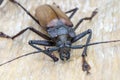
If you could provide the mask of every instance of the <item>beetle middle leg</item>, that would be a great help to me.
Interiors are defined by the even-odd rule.
[[[45,39],[50,40],[51,38],[37,30],[32,27],[27,27],[27,28],[22,30],[18,33],[15,35],[11,37],[11,36],[4,34],[6,33],[0,32],[0,37],[13,39],[19,36],[25,32],[25,31],[30,30],[33,32],[34,32],[40,36]]]
[[[89,35],[86,42],[86,45],[88,45],[90,41],[92,35],[92,31],[93,30],[89,29],[88,30],[81,33],[76,36],[72,39],[72,43],[76,42],[77,41],[82,38],[88,34]],[[85,46],[85,47],[82,54],[83,62],[82,60],[83,64],[82,67],[83,71],[87,71],[87,73],[89,73],[90,67],[85,58],[87,55],[87,47],[89,46]]]
[[[89,17],[85,17],[79,20],[77,24],[75,25],[74,30],[76,30],[81,23],[85,20],[92,20],[92,19],[97,13],[97,9],[96,9],[91,13],[93,14]]]
[[[31,40],[29,41],[29,45],[30,45],[34,48],[41,51],[42,49],[36,46],[37,45],[50,46],[55,46],[53,42],[42,40],[44,41],[40,40]],[[52,54],[52,49],[50,53],[49,51],[50,50],[43,52],[43,53],[47,55],[51,58],[52,58],[54,62],[58,61],[58,58]]]

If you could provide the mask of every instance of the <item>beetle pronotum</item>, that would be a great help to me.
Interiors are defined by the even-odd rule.
[[[48,33],[48,35],[45,34],[40,32],[32,27],[28,27],[25,29],[21,31],[15,35],[11,37],[11,36],[4,34],[6,33],[0,32],[0,37],[14,39],[23,33],[27,30],[30,30],[34,32],[46,40],[31,40],[29,41],[29,45],[36,49],[37,49],[37,51],[25,54],[26,55],[19,56],[13,59],[1,64],[0,65],[1,66],[11,62],[15,60],[23,57],[29,55],[37,53],[42,52],[53,59],[55,62],[59,60],[56,56],[51,53],[54,51],[58,51],[59,55],[61,60],[66,60],[70,59],[70,53],[71,49],[80,49],[84,48],[82,55],[82,69],[88,73],[89,73],[90,67],[85,58],[86,58],[87,54],[87,50],[88,46],[104,43],[116,42],[120,41],[120,40],[106,41],[100,42],[90,43],[90,40],[92,35],[92,31],[93,30],[89,29],[77,35],[76,36],[75,31],[81,23],[85,20],[92,20],[92,19],[97,13],[97,9],[95,9],[92,13],[90,17],[86,17],[79,20],[77,24],[73,27],[73,24],[70,19],[72,18],[78,9],[79,8],[75,8],[66,12],[60,11],[62,10],[58,7],[53,5],[42,5],[37,8],[35,14],[36,18],[29,13],[23,6],[16,1],[12,0],[9,0],[14,3],[15,3],[23,9],[29,16],[39,24],[42,29]],[[88,35],[89,35],[88,37],[85,45],[72,45],[72,44],[87,35]],[[44,50],[36,46],[36,45],[51,46],[53,47]],[[65,14],[70,13],[72,14],[69,17]]]

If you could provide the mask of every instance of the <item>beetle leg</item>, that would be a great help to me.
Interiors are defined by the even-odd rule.
[[[72,11],[72,13],[69,17],[69,19],[71,19],[77,11],[78,9],[79,8],[75,8],[70,10],[65,12],[67,15],[67,13],[71,13]]]
[[[72,13],[69,17],[69,19],[71,19],[77,11],[79,9],[77,7],[75,8],[65,12],[67,14],[72,12]],[[54,5],[58,8],[60,8],[54,1],[53,4]]]
[[[79,22],[75,25],[74,30],[76,30],[81,23],[85,20],[92,20],[92,19],[97,13],[97,9],[96,9],[91,13],[93,14],[89,17],[85,17],[79,20]]]
[[[9,0],[12,2],[16,4],[22,8],[33,20],[41,26],[41,25],[37,19],[28,11],[24,8],[21,4],[14,0]]]
[[[51,40],[51,38],[44,34],[40,32],[32,27],[27,27],[27,28],[20,31],[20,32],[13,36],[12,37],[3,33],[4,32],[0,32],[0,37],[13,39],[24,33],[25,31],[29,29],[30,30],[33,32],[34,32],[43,38],[49,40]]]
[[[79,34],[72,39],[72,43],[77,41],[88,34],[89,34],[88,39],[87,37],[86,45],[88,45],[90,41],[92,35],[92,31],[93,30],[89,29],[88,30],[84,32]],[[83,71],[87,71],[87,73],[89,73],[90,67],[86,60],[85,59],[86,55],[87,57],[87,47],[89,46],[85,46],[82,54],[83,62],[82,60],[83,64],[82,67]]]
[[[40,45],[47,46],[55,46],[54,42],[50,41],[42,40],[30,40],[29,43],[32,44]]]
[[[36,46],[37,45],[52,46],[54,45],[50,42],[48,41],[40,41],[36,40],[38,41],[34,40],[30,40],[32,41],[29,41],[29,45],[30,45],[34,48],[41,51],[42,49]],[[54,62],[58,61],[58,58],[52,54],[50,54],[54,51],[57,51],[53,49],[54,50],[49,51],[50,47],[49,49],[45,50],[43,53],[47,55],[52,58]],[[46,43],[45,44],[45,42],[46,42]]]
[[[88,34],[89,34],[88,39],[87,37],[86,45],[91,41],[90,40],[92,35],[92,31],[93,30],[89,29],[88,30],[84,32],[79,34],[72,39],[72,43],[77,41],[82,38]],[[82,56],[87,56],[86,52],[87,54],[87,46],[85,46],[84,50],[83,51]]]

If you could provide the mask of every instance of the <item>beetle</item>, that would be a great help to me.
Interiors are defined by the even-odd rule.
[[[92,34],[92,30],[90,29],[87,30],[77,35],[76,35],[75,31],[81,23],[85,20],[92,20],[92,19],[97,13],[97,9],[95,9],[92,13],[90,17],[86,17],[79,20],[77,24],[73,27],[73,24],[70,19],[71,19],[76,12],[77,12],[78,8],[75,8],[70,10],[66,12],[64,12],[59,8],[60,7],[56,5],[52,5],[44,4],[46,5],[41,5],[36,9],[35,14],[36,18],[29,13],[21,4],[14,0],[9,0],[12,2],[16,4],[22,8],[35,22],[39,24],[42,29],[43,30],[47,32],[47,35],[37,30],[32,27],[27,27],[26,29],[22,30],[15,35],[13,36],[6,35],[5,33],[1,32],[0,33],[0,37],[14,39],[24,33],[25,31],[30,30],[34,32],[41,37],[45,39],[46,40],[31,40],[28,42],[30,46],[31,46],[36,49],[37,49],[37,51],[25,54],[26,55],[19,56],[13,59],[1,64],[0,65],[1,66],[8,63],[25,56],[37,53],[42,52],[51,58],[55,62],[59,60],[56,56],[51,53],[54,51],[58,51],[60,59],[63,61],[69,60],[70,58],[70,53],[71,49],[80,49],[84,48],[82,55],[82,70],[87,72],[88,74],[90,69],[91,68],[87,61],[86,62],[87,50],[88,46],[97,44],[104,43],[116,42],[120,41],[120,40],[107,41],[92,43],[90,43],[90,41]],[[72,44],[85,36],[88,35],[88,37],[85,45],[75,45],[73,46]],[[36,46],[36,45],[49,46],[53,47],[52,48],[48,48],[44,50]],[[72,14],[69,17],[65,14],[70,13]]]

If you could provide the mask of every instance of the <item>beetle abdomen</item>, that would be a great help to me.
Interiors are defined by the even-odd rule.
[[[46,5],[43,5],[39,6],[36,10],[36,11],[35,15],[42,27],[45,29],[48,27],[49,27],[51,26],[47,26],[50,22],[56,19],[60,19],[64,20],[65,24],[73,26],[72,25],[72,23],[64,12],[61,11],[60,8],[59,8],[55,6]],[[54,26],[54,25],[53,24],[53,26]]]

